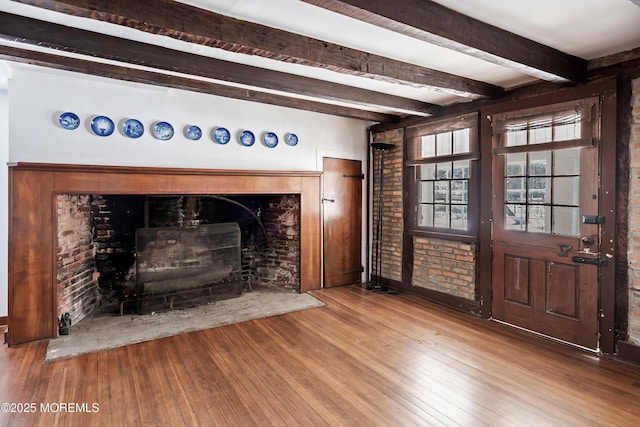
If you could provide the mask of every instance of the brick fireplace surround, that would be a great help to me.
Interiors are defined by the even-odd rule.
[[[57,226],[57,196],[63,194],[102,194],[161,195],[165,194],[204,195],[296,194],[300,196],[300,255],[301,263],[300,292],[319,289],[321,285],[321,233],[320,172],[260,171],[240,171],[120,167],[19,163],[9,167],[9,290],[8,342],[10,346],[37,340],[53,338],[57,336]]]

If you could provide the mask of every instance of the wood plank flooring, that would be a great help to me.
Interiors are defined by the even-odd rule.
[[[640,370],[508,328],[502,325],[461,314],[405,294],[391,295],[374,293],[352,286],[314,292],[327,306],[177,336],[53,362],[43,363],[46,343],[35,343],[15,348],[0,348],[0,402],[8,403],[0,414],[0,425],[13,426],[225,426],[416,426],[437,425],[486,426],[640,426]]]

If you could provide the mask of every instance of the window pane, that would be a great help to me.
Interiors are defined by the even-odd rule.
[[[451,205],[451,228],[454,229],[466,230],[468,226],[468,222],[467,207],[466,205]]]
[[[419,184],[419,203],[433,203],[433,181],[420,181]]]
[[[527,231],[531,232],[548,233],[551,231],[551,212],[550,214],[551,206],[529,206],[529,215],[527,223]]]
[[[436,153],[437,156],[449,155],[452,154],[452,132],[441,133],[436,135],[436,139],[437,143],[436,144],[437,148]]]
[[[559,141],[576,139],[580,139],[581,128],[580,130],[581,122],[580,113],[574,113],[556,118],[556,123],[554,127],[554,141]]]
[[[580,172],[580,154],[581,152],[579,148],[573,148],[567,149],[556,150],[554,154],[555,161],[554,164],[554,175],[578,175]]]
[[[551,178],[537,178],[529,178],[528,193],[528,202],[537,204],[550,203],[551,199]]]
[[[416,225],[423,227],[433,227],[433,205],[429,205],[421,204],[418,208],[418,216],[417,220],[418,224]]]
[[[516,154],[510,154],[506,155],[506,176],[525,176],[526,153],[518,153]]]
[[[470,178],[470,160],[462,160],[453,162],[453,173],[452,177],[457,179],[466,178]]]
[[[448,179],[452,178],[452,162],[447,162],[443,163],[438,163],[437,166],[437,170],[436,179],[442,180],[443,179]]]
[[[551,175],[551,151],[544,151],[540,152],[533,152],[529,153],[529,175],[534,176],[547,176]]]
[[[465,153],[469,152],[470,145],[469,140],[470,142],[470,129],[466,128],[466,129],[457,130],[453,132],[453,154]]]
[[[441,228],[450,228],[450,224],[449,205],[434,205],[434,227]]]
[[[526,192],[526,178],[505,178],[505,184],[506,202],[520,202],[524,203],[526,200],[525,196]]]
[[[449,203],[450,199],[449,198],[449,181],[434,181],[434,187],[435,203]]]
[[[579,177],[560,177],[558,178],[554,178],[553,183],[554,194],[553,199],[553,204],[564,205],[572,205],[577,206],[579,205],[580,185],[580,181]]]
[[[436,153],[436,142],[435,135],[425,135],[421,137],[421,154],[423,158],[435,157]]]
[[[434,180],[436,177],[436,165],[434,164],[426,164],[424,165],[420,165],[420,177],[418,177],[422,180]]]
[[[451,182],[451,204],[467,204],[468,200],[467,180],[455,180]]]
[[[551,142],[552,140],[552,128],[549,126],[544,126],[542,127],[534,128],[530,129],[530,144],[537,144]]]
[[[507,130],[505,136],[506,136],[504,144],[506,147],[526,145],[527,141],[527,132],[526,128],[521,130]]]
[[[526,205],[521,205],[505,204],[505,215],[504,226],[506,230],[525,231],[526,217]]]
[[[580,232],[580,215],[578,207],[553,207],[553,232],[556,234],[572,236],[578,236]]]

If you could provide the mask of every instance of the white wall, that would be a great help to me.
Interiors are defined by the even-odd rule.
[[[354,151],[364,158],[367,149],[366,132],[368,122],[184,91],[117,81],[71,73],[54,72],[34,67],[15,66],[9,83],[10,97],[10,162],[32,162],[228,169],[318,170],[317,149]],[[116,132],[108,137],[95,136],[90,130],[90,121],[96,115],[106,115],[116,123]],[[126,138],[120,131],[118,126],[125,118],[136,118],[145,125],[145,134],[137,139]],[[155,121],[166,121],[172,124],[177,133],[170,141],[160,141],[154,138],[150,130]],[[57,123],[59,114],[65,111],[75,112],[82,121],[80,128],[72,131],[62,129]],[[211,138],[211,130],[218,126],[226,127],[232,133],[232,141],[226,145],[215,144]],[[244,147],[237,142],[237,135],[244,129],[250,129],[260,141],[251,147]],[[183,134],[183,129],[190,124],[197,124],[205,134],[199,141],[188,140]],[[260,142],[265,131],[275,132],[280,138],[279,146],[270,150]],[[299,144],[295,147],[287,146],[282,139],[291,131],[299,136]]]
[[[0,316],[6,316],[8,311],[8,297],[7,293],[8,285],[8,210],[8,172],[6,166],[9,159],[9,133],[7,78],[0,65]]]
[[[368,145],[367,129],[370,122],[178,90],[126,82],[6,62],[11,69],[8,84],[8,148],[6,132],[7,126],[2,126],[2,95],[0,91],[0,166],[10,162],[19,162],[193,168],[266,170],[322,171],[322,156],[362,160],[365,174]],[[0,214],[0,233],[2,245],[0,249],[0,317],[7,314],[7,267],[6,244],[7,238],[6,167],[0,175],[2,206]],[[90,129],[90,120],[97,115],[106,115],[116,123],[116,131],[109,137],[95,136]],[[127,118],[136,118],[145,125],[145,134],[137,140],[124,137],[119,126]],[[167,121],[173,125],[176,133],[171,140],[161,141],[154,138],[150,130],[156,121]],[[61,128],[58,123],[59,114],[69,110],[78,115],[82,122],[79,128],[71,131]],[[226,127],[232,133],[232,141],[225,145],[216,144],[211,138],[211,131],[218,126]],[[237,142],[237,135],[244,129],[252,130],[258,140],[252,147],[244,147]],[[183,129],[190,124],[198,125],[205,133],[199,141],[191,141],[184,136]],[[275,132],[281,140],[276,148],[267,148],[260,142],[265,131]],[[284,136],[291,132],[297,134],[299,142],[295,148],[284,144]],[[363,249],[367,232],[363,227]],[[366,196],[362,211],[366,212]]]

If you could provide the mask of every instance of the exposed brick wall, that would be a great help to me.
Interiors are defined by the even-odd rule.
[[[476,247],[472,244],[428,238],[414,238],[414,264],[412,285],[426,288],[471,300],[475,298],[475,291]]]
[[[289,195],[280,197],[269,197],[265,206],[264,213],[261,218],[267,232],[267,247],[260,255],[256,265],[256,278],[261,285],[285,287],[298,290],[300,286],[300,265],[301,261],[300,254],[300,197],[296,195]]]
[[[117,293],[122,289],[128,275],[135,263],[135,230],[144,226],[144,197],[127,195],[92,195],[91,200],[91,208],[93,213],[94,242],[96,254],[96,265],[100,275],[99,283],[101,292],[105,298],[109,299],[108,293]]]
[[[382,209],[382,221],[381,254],[382,259],[381,272],[382,277],[400,282],[402,278],[402,252],[403,230],[403,204],[402,195],[403,191],[402,180],[403,156],[403,128],[374,134],[374,141],[379,142],[387,142],[395,144],[395,148],[385,151],[385,158],[383,167],[384,175],[384,183]],[[377,220],[379,185],[379,174],[377,157],[379,153],[374,150],[372,161],[374,165],[373,176],[373,213],[372,218],[375,240],[375,225]],[[374,246],[372,247],[372,265],[376,265]]]
[[[640,346],[640,79],[635,79],[632,84],[633,94],[632,99],[632,119],[629,145],[630,149],[630,171],[629,202],[628,209],[629,213],[628,246],[629,286],[628,341]]]
[[[93,311],[96,304],[98,287],[91,228],[91,218],[90,197],[86,195],[58,195],[57,200],[58,233],[57,264],[57,279],[58,319],[64,313],[69,313],[74,324],[81,320]]]
[[[94,309],[98,293],[103,302],[108,305],[121,300],[126,292],[133,292],[135,281],[135,230],[145,226],[145,196],[131,195],[61,195],[58,199],[59,232],[58,265],[58,314],[70,312],[74,324]],[[254,285],[276,286],[299,290],[301,277],[300,238],[300,197],[296,195],[284,195],[262,196],[228,196],[248,208],[260,218],[266,230],[266,238],[254,216],[234,203],[207,196],[148,197],[149,227],[181,226],[185,227],[223,222],[238,222],[242,231],[242,278]]]

